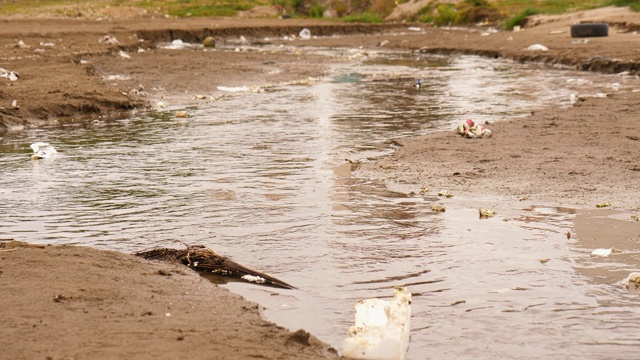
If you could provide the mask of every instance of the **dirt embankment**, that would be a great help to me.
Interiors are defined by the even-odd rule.
[[[2,293],[0,300],[0,346],[3,359],[178,359],[182,358],[237,359],[259,358],[268,359],[318,359],[337,358],[337,352],[303,330],[292,332],[265,321],[261,318],[257,304],[247,302],[240,297],[220,288],[186,267],[165,263],[148,261],[122,253],[70,246],[22,246],[0,242],[0,286]]]

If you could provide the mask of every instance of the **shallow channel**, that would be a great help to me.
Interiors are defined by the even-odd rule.
[[[234,282],[223,285],[264,307],[265,318],[294,330],[302,328],[339,349],[354,319],[354,304],[363,298],[390,297],[394,285],[406,285],[413,294],[412,338],[408,358],[609,358],[612,353],[634,357],[639,345],[640,312],[629,306],[638,300],[612,284],[593,284],[592,279],[576,272],[575,265],[584,254],[564,235],[575,227],[575,210],[540,206],[517,209],[515,217],[480,220],[476,209],[465,208],[459,198],[442,214],[433,214],[428,207],[439,200],[436,194],[402,193],[337,170],[346,160],[363,161],[393,151],[392,139],[452,128],[467,117],[483,122],[523,116],[535,108],[571,106],[572,95],[589,96],[638,88],[637,78],[586,73],[468,56],[456,57],[379,53],[353,64],[334,67],[330,75],[309,85],[281,86],[262,92],[230,93],[219,101],[188,109],[191,118],[177,119],[171,110],[128,119],[80,125],[63,125],[22,131],[0,139],[0,237],[37,243],[74,244],[131,252],[158,246],[181,247],[183,243],[205,245],[245,265],[256,268],[296,286],[299,290],[282,290]],[[60,151],[56,159],[31,162],[29,143],[46,140]],[[425,79],[425,87],[417,91],[413,86],[417,78]]]

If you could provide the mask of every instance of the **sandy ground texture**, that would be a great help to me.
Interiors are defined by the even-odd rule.
[[[243,359],[314,359],[337,358],[336,352],[303,330],[293,332],[264,321],[260,315],[258,305],[247,301],[217,286],[188,268],[161,262],[146,261],[123,253],[70,246],[17,246],[9,242],[0,242],[0,309],[0,358],[7,359]]]
[[[639,15],[625,9],[609,8],[558,17],[537,19],[521,32],[490,32],[485,28],[408,30],[411,24],[357,25],[289,19],[168,19],[107,17],[100,19],[0,19],[0,67],[19,73],[16,81],[0,76],[0,132],[9,137],[12,131],[65,122],[103,121],[153,107],[158,99],[192,101],[199,92],[215,96],[217,86],[279,84],[323,75],[328,64],[342,59],[303,55],[297,51],[273,53],[165,50],[156,45],[179,38],[189,42],[199,42],[211,35],[221,44],[232,44],[240,38],[278,43],[284,40],[265,40],[299,33],[304,26],[320,37],[309,40],[285,41],[288,45],[379,48],[442,54],[471,54],[569,66],[590,71],[640,73]],[[128,255],[76,247],[19,248],[0,251],[0,308],[0,349],[7,358],[266,358],[297,359],[336,357],[336,353],[303,332],[293,333],[261,320],[258,307],[212,284],[189,271],[166,264],[146,262]],[[358,166],[357,174],[419,191],[422,187],[496,198],[592,208],[602,200],[624,210],[640,207],[640,127],[637,108],[640,92],[629,92],[579,102],[572,109],[541,109],[525,119],[503,119],[492,125],[492,139],[468,140],[447,132],[398,141],[402,145],[394,155]],[[609,22],[610,36],[590,39],[588,43],[574,43],[569,34],[570,24],[586,20]],[[538,43],[550,48],[545,52],[526,51],[527,46]],[[472,206],[477,196],[457,197]]]

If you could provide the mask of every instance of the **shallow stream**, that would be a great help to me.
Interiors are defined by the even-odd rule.
[[[639,88],[636,78],[595,74],[472,57],[439,57],[422,55],[379,53],[352,64],[335,66],[330,75],[309,85],[281,86],[260,93],[238,92],[187,110],[190,118],[175,118],[173,110],[122,120],[81,125],[70,124],[23,131],[0,139],[0,237],[37,243],[74,244],[131,252],[154,247],[181,247],[183,243],[205,245],[238,262],[263,271],[300,288],[296,290],[282,290],[235,282],[223,286],[263,305],[266,318],[293,330],[304,329],[339,349],[354,319],[354,304],[360,299],[391,296],[394,285],[406,285],[413,294],[412,336],[408,359],[477,358],[632,358],[638,356],[640,321],[637,294],[630,294],[612,278],[596,281],[575,268],[599,267],[575,237],[568,240],[565,233],[575,230],[575,210],[536,205],[513,210],[514,216],[479,220],[477,209],[465,208],[463,197],[451,198],[445,214],[433,214],[428,207],[439,200],[436,194],[401,193],[343,171],[346,160],[363,161],[393,151],[392,139],[452,128],[467,118],[491,122],[525,115],[534,109],[549,106],[570,107],[572,95],[583,96]],[[57,148],[60,153],[52,160],[31,161],[29,143],[46,140]],[[610,266],[631,271],[639,256],[635,252]],[[420,77],[426,86],[418,91],[413,86]]]

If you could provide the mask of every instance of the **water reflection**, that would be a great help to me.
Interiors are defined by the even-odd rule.
[[[603,75],[552,71],[537,67],[470,57],[451,58],[408,55],[379,54],[364,63],[335,66],[332,75],[312,86],[293,86],[259,94],[235,94],[201,108],[191,108],[189,121],[177,121],[169,112],[72,128],[37,129],[1,139],[0,236],[38,243],[72,243],[131,252],[155,246],[183,246],[176,242],[205,245],[244,264],[260,269],[300,288],[288,291],[229,283],[227,287],[267,307],[266,316],[291,329],[304,328],[339,348],[353,319],[353,304],[362,298],[391,296],[392,285],[406,284],[414,294],[410,358],[522,357],[524,353],[557,358],[604,357],[622,346],[632,346],[638,318],[637,310],[615,307],[633,301],[608,298],[610,310],[600,310],[603,297],[594,293],[589,279],[573,269],[578,260],[565,235],[576,215],[571,210],[543,207],[516,210],[518,217],[480,220],[476,209],[465,209],[463,196],[449,200],[388,190],[380,183],[351,177],[348,171],[360,161],[392,151],[392,139],[451,127],[464,117],[495,120],[526,114],[532,109],[553,104],[563,107],[578,83],[566,81],[575,77],[590,77],[593,87],[579,91],[598,91],[599,83],[605,88],[612,78]],[[28,161],[29,143],[41,140],[54,144],[61,154],[51,162]],[[442,202],[448,206],[445,214],[432,213],[428,206]],[[416,78],[425,78],[425,88],[419,91],[412,87]]]

